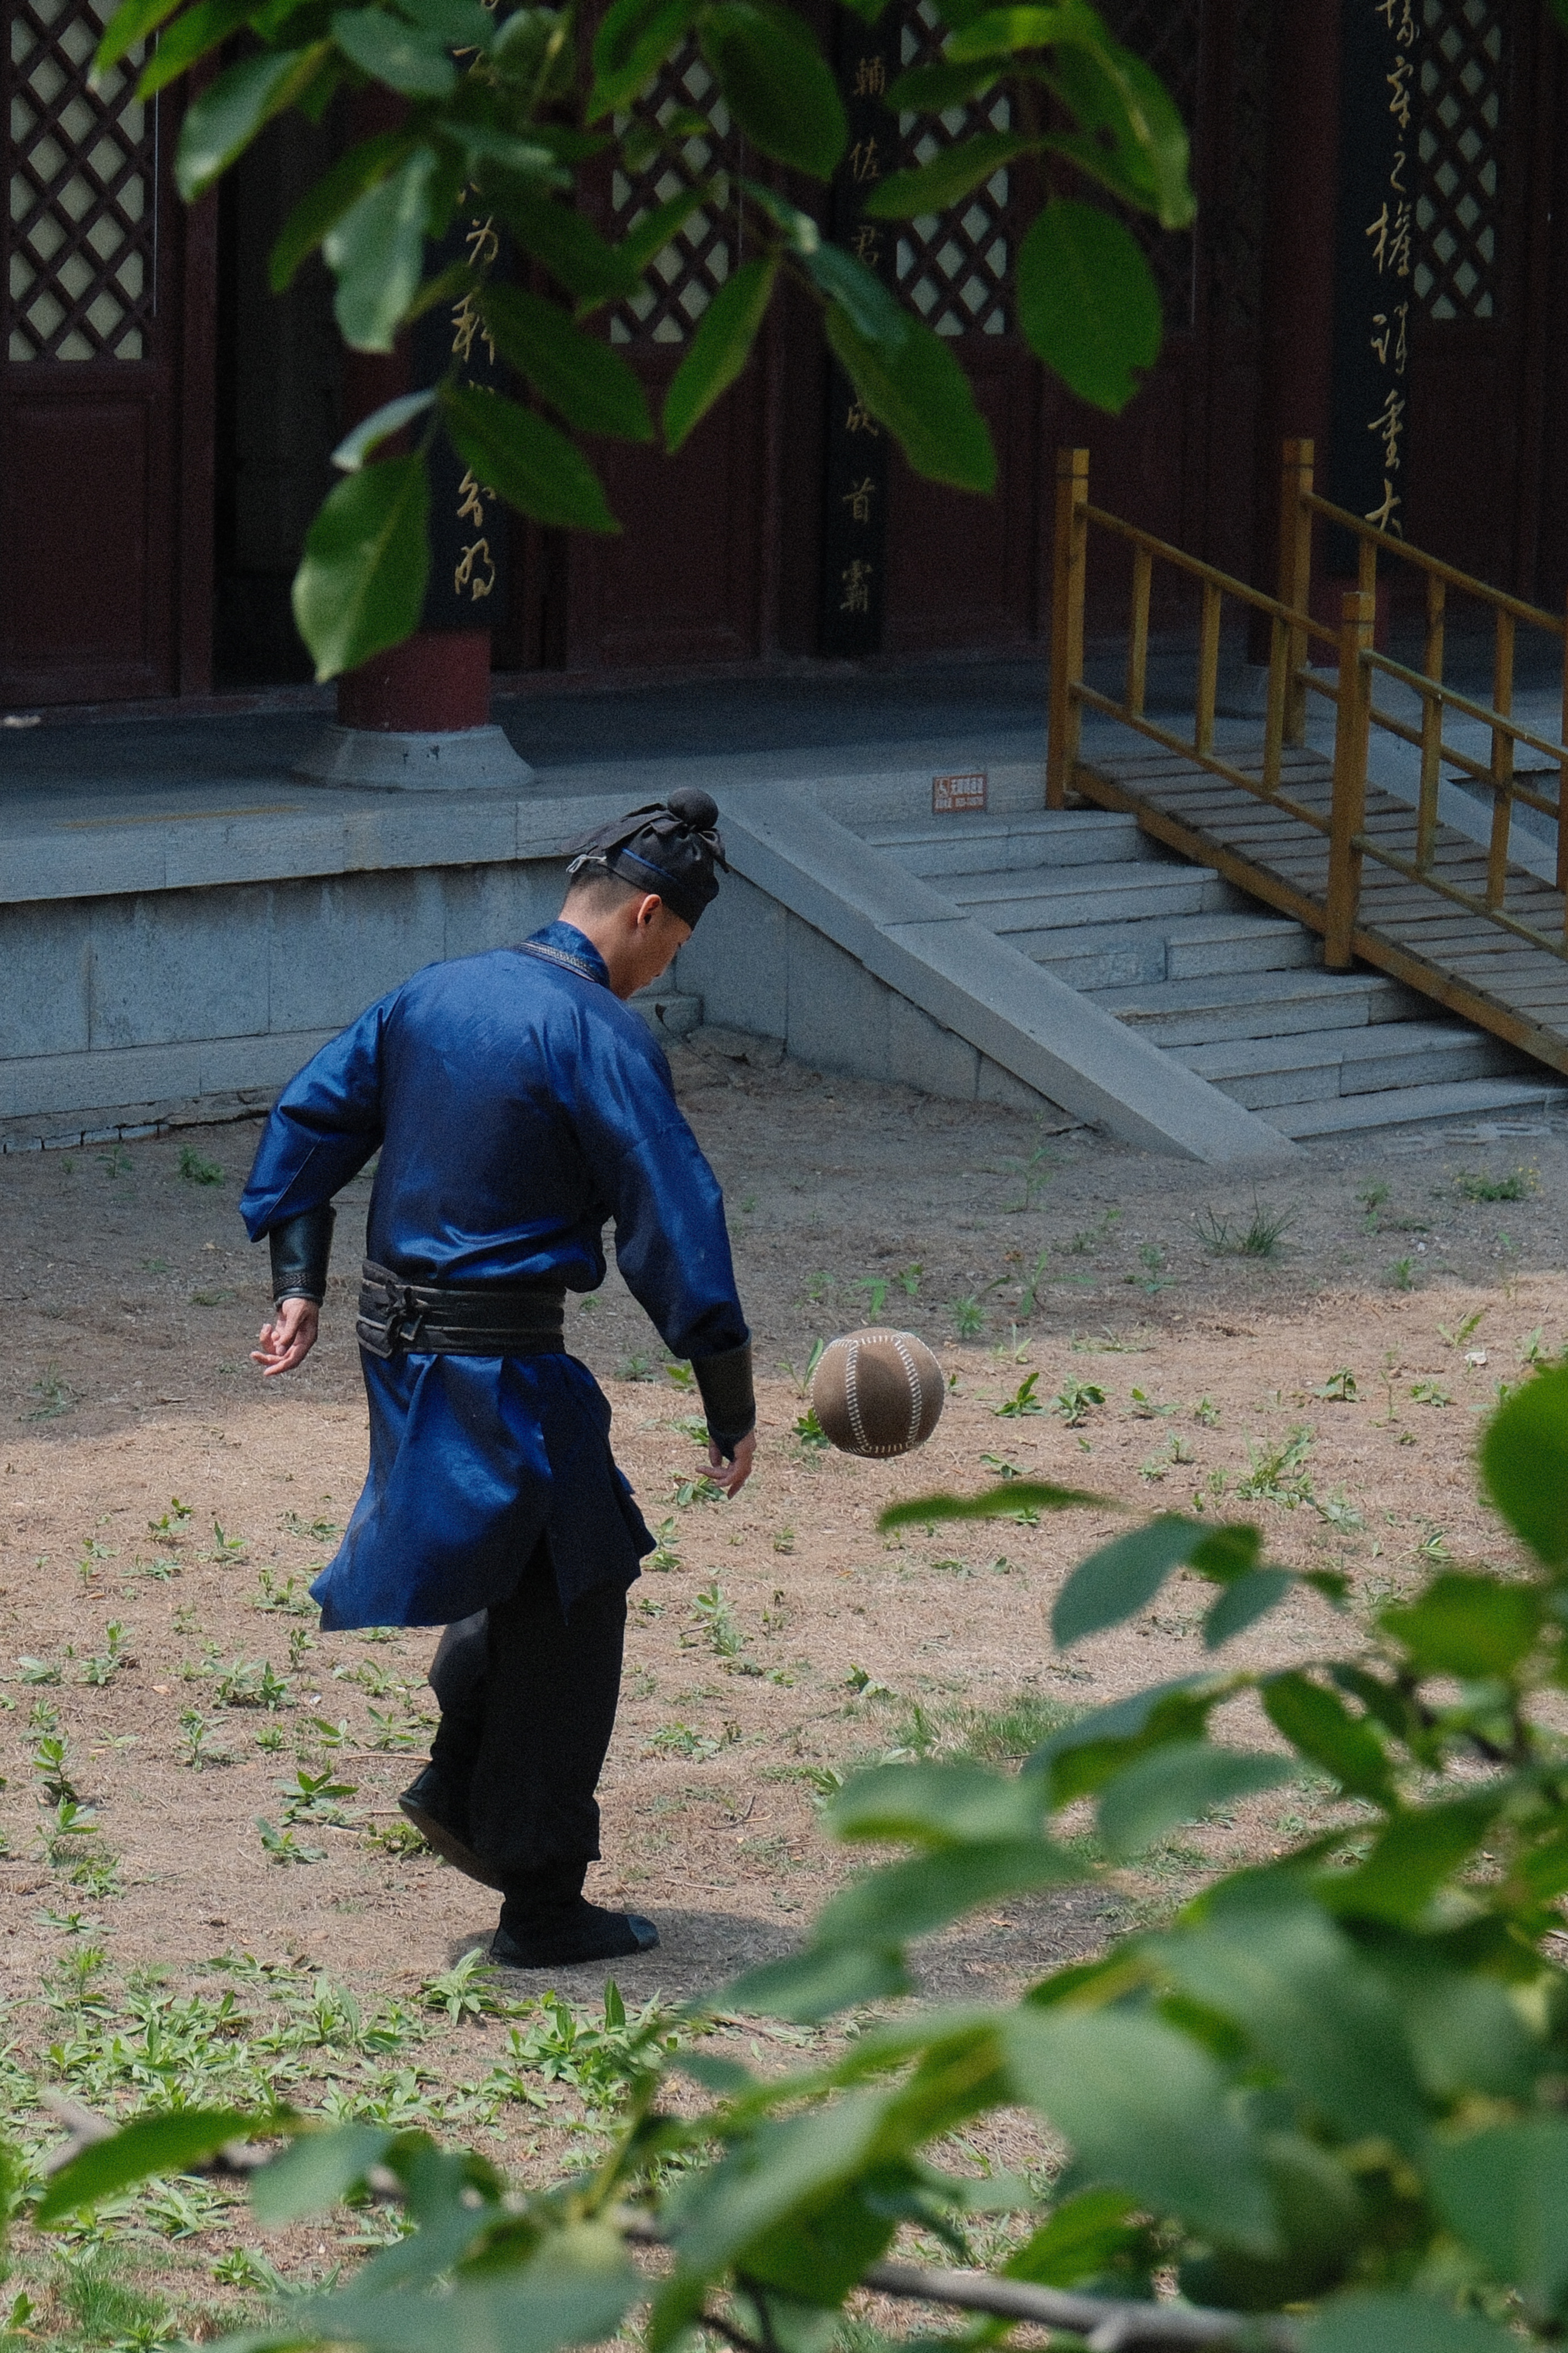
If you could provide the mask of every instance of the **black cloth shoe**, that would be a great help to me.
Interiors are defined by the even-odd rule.
[[[579,1896],[571,1906],[548,1917],[512,1928],[505,1907],[489,1949],[489,1960],[503,1967],[531,1968],[557,1968],[633,1956],[653,1950],[660,1942],[656,1926],[643,1915],[617,1913],[595,1905]]]
[[[514,1968],[553,1968],[633,1956],[655,1948],[659,1941],[656,1926],[641,1915],[615,1912],[589,1904],[581,1894],[587,1862],[562,1860],[507,1882],[501,1915],[488,1954],[493,1963]]]
[[[433,1763],[427,1766],[398,1799],[400,1810],[430,1847],[450,1864],[478,1883],[495,1889],[503,1888],[501,1878],[475,1852],[459,1828],[460,1812],[438,1767]]]

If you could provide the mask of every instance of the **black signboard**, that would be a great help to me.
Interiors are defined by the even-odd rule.
[[[426,631],[494,630],[506,618],[509,586],[509,519],[493,489],[477,481],[443,437],[438,437],[431,455],[430,576],[420,628]],[[423,385],[437,382],[456,356],[463,385],[502,391],[506,373],[470,294],[436,303],[412,329],[413,382]],[[489,270],[502,262],[501,236],[490,216],[479,212],[459,219],[442,239],[426,246],[426,274],[437,274],[460,259]]]
[[[875,653],[881,646],[885,607],[885,554],[889,460],[886,430],[868,412],[840,364],[830,363],[820,639],[824,653],[853,657]],[[872,189],[893,166],[898,119],[881,102],[900,69],[896,20],[891,14],[875,29],[839,10],[836,43],[837,75],[849,126],[849,142],[831,188],[831,235],[891,286],[894,278],[897,225],[866,218],[863,206]]]
[[[1328,494],[1334,501],[1394,533],[1403,533],[1415,205],[1415,110],[1418,81],[1416,0],[1342,0],[1333,353]],[[1330,574],[1345,578],[1357,569],[1352,535],[1342,529],[1331,532],[1327,554]]]

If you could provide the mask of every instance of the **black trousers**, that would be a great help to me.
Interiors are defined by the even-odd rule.
[[[626,1609],[626,1591],[617,1583],[590,1588],[563,1616],[547,1543],[540,1542],[509,1599],[444,1633],[429,1674],[442,1711],[431,1757],[455,1798],[467,1802],[468,1841],[504,1881],[556,1863],[585,1862],[599,1857],[599,1816],[595,1793],[614,1727],[621,1677]]]

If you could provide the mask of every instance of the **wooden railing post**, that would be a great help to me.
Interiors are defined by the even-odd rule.
[[[1325,938],[1325,965],[1331,970],[1348,970],[1359,908],[1363,854],[1358,845],[1364,825],[1371,694],[1370,674],[1361,657],[1373,646],[1376,595],[1357,589],[1342,596]]]
[[[1081,729],[1081,703],[1078,693],[1082,681],[1089,475],[1088,449],[1062,449],[1058,452],[1048,726],[1046,776],[1046,807],[1056,810],[1064,807],[1077,762]]]
[[[1305,501],[1313,490],[1315,447],[1311,439],[1294,439],[1284,442],[1279,525],[1280,558],[1279,600],[1304,617],[1310,609],[1311,559],[1312,515]],[[1307,689],[1298,675],[1308,659],[1310,641],[1305,628],[1289,631],[1283,723],[1284,742],[1299,746],[1305,741]]]

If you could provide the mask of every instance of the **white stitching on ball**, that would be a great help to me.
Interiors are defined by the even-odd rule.
[[[893,1335],[893,1344],[909,1379],[910,1393],[910,1413],[907,1446],[911,1450],[918,1440],[923,1401],[923,1388],[917,1365],[902,1335]]]
[[[857,1449],[863,1453],[869,1451],[859,1409],[857,1377],[858,1343],[852,1341],[846,1344],[845,1391],[846,1409]]]

